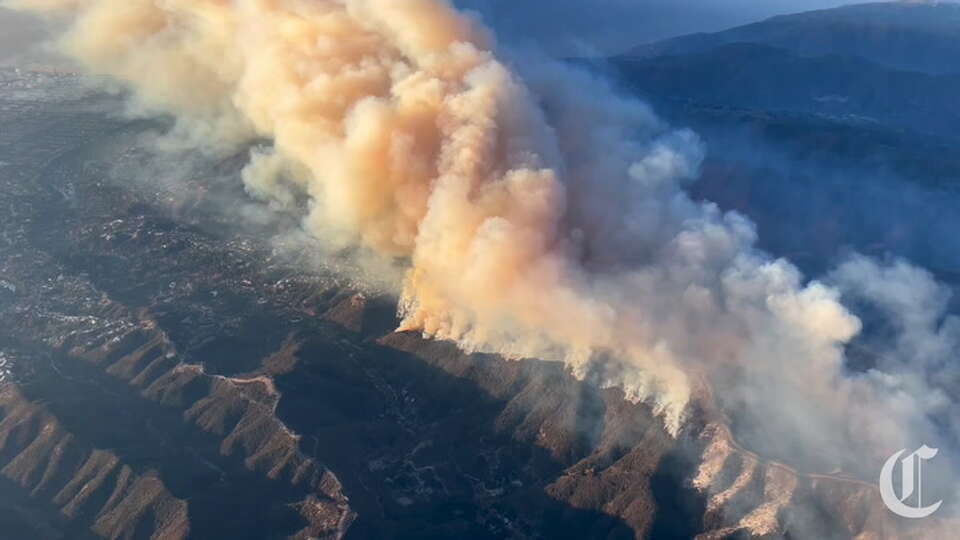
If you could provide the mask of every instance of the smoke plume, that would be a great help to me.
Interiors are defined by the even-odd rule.
[[[465,349],[565,361],[576,375],[624,389],[629,398],[651,402],[672,429],[680,427],[696,376],[712,380],[728,406],[763,432],[814,445],[818,453],[841,457],[855,447],[871,455],[934,440],[913,438],[937,432],[928,417],[936,407],[919,399],[928,382],[921,376],[888,399],[888,387],[904,370],[879,366],[869,374],[852,376],[844,368],[844,347],[860,332],[862,323],[840,301],[857,272],[873,279],[898,277],[863,259],[838,271],[834,286],[804,279],[795,266],[757,250],[755,226],[744,217],[690,199],[683,186],[697,176],[704,149],[694,133],[665,126],[645,105],[615,94],[601,81],[561,63],[519,53],[502,62],[492,36],[473,19],[440,0],[16,0],[17,8],[58,14],[71,20],[61,48],[91,70],[130,87],[140,108],[177,117],[176,134],[189,144],[230,146],[267,138],[272,149],[256,151],[242,176],[249,193],[282,210],[297,213],[307,199],[302,228],[329,241],[361,245],[385,257],[410,261],[400,296],[401,328],[460,343]],[[919,318],[903,322],[911,330],[931,321]],[[856,290],[869,300],[875,289]]]

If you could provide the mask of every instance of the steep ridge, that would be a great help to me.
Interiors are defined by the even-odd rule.
[[[335,476],[298,452],[297,437],[272,415],[271,395],[248,388],[262,383],[230,380],[205,375],[199,367],[179,365],[150,334],[133,326],[130,333],[80,331],[51,350],[50,373],[38,374],[5,409],[4,420],[14,427],[38,422],[33,407],[23,406],[22,392],[44,402],[58,417],[44,413],[40,426],[66,424],[99,447],[116,449],[115,453],[98,451],[72,476],[71,485],[84,486],[86,475],[99,478],[123,464],[120,481],[133,482],[131,491],[156,490],[159,494],[131,495],[134,500],[170,497],[164,484],[190,500],[190,523],[195,537],[208,537],[210,527],[222,534],[232,529],[214,520],[218,506],[247,507],[245,512],[231,518],[229,524],[255,537],[281,530],[299,521],[282,510],[288,503],[304,515],[303,536],[324,536],[346,525],[351,517]],[[41,495],[41,486],[31,487],[31,479],[43,483],[35,471],[48,467],[56,471],[61,439],[73,437],[44,427],[30,444],[30,434],[13,439],[27,443],[2,471],[32,490],[31,495]],[[106,528],[111,520],[131,521],[146,511],[112,503],[98,511],[94,531],[109,537],[127,537],[130,527],[122,523]],[[135,471],[159,468],[160,474],[145,477],[154,484],[126,479]],[[177,537],[185,536],[187,507],[181,500],[181,526]],[[65,504],[63,512],[72,518],[75,504],[55,497],[53,502]],[[168,537],[159,525],[151,534]],[[254,489],[249,501],[238,495]],[[8,344],[17,337],[4,335]],[[157,401],[157,407],[142,400]],[[133,462],[132,469],[121,461]]]
[[[875,484],[844,476],[802,473],[786,465],[761,457],[738,444],[716,407],[710,387],[701,382],[697,402],[679,438],[671,438],[643,404],[629,404],[618,390],[601,390],[556,371],[550,376],[551,366],[529,361],[519,364],[481,355],[464,355],[450,344],[426,342],[411,334],[389,334],[378,343],[414,355],[418,360],[476,384],[501,403],[492,417],[499,429],[550,453],[563,469],[543,487],[551,496],[576,508],[597,509],[623,520],[638,538],[684,537],[727,538],[737,534],[756,538],[790,535],[802,538],[940,538],[957,523],[950,520],[915,523],[897,519],[881,504]]]
[[[152,538],[164,539],[186,538],[189,531],[186,502],[173,496],[156,475],[148,471],[139,474],[110,450],[88,448],[72,434],[42,405],[30,402],[13,386],[0,390],[0,451],[4,457],[2,475],[32,497],[46,500],[66,518],[90,525],[90,530],[100,536],[114,538],[143,537],[147,530]],[[81,528],[60,524],[59,515],[40,511],[48,520],[33,521],[37,517],[30,517],[32,526],[42,527],[46,525],[56,531],[50,537],[88,537]],[[50,519],[57,525],[48,525]]]
[[[207,375],[200,366],[179,363],[175,350],[152,320],[133,314],[78,279],[62,290],[70,294],[58,298],[61,310],[83,312],[82,317],[36,309],[50,298],[21,299],[30,302],[18,313],[20,321],[5,320],[4,342],[35,353],[33,378],[19,390],[9,386],[10,404],[4,408],[4,422],[15,429],[37,424],[37,431],[12,438],[22,444],[2,471],[36,496],[42,496],[48,474],[37,476],[44,468],[57,474],[60,454],[76,451],[60,447],[76,432],[95,447],[113,450],[91,450],[89,459],[65,471],[69,483],[51,499],[70,518],[78,514],[76,508],[95,492],[85,485],[97,487],[111,477],[117,485],[108,501],[94,513],[93,531],[106,537],[141,537],[174,538],[232,534],[238,537],[265,537],[288,529],[293,537],[338,536],[353,517],[334,475],[298,451],[298,437],[273,415],[277,398],[261,380],[234,380]],[[234,509],[226,523],[216,516],[224,507]],[[156,515],[154,527],[141,521],[144,513]],[[26,397],[45,403],[39,413]],[[170,495],[170,490],[190,500],[189,504]]]
[[[40,170],[30,168],[37,156],[3,155],[16,173],[5,178],[14,189],[4,190],[3,204],[12,210],[5,215],[3,272],[10,294],[2,299],[0,343],[13,362],[11,380],[4,384],[2,473],[19,487],[27,498],[58,510],[50,517],[54,531],[65,516],[67,537],[86,529],[99,536],[114,538],[207,538],[221,534],[233,537],[339,537],[353,518],[335,476],[299,451],[298,438],[274,414],[276,398],[261,381],[236,381],[205,374],[201,367],[182,363],[174,346],[145,311],[132,310],[109,297],[82,273],[71,273],[73,242],[90,230],[75,222],[78,199],[74,197],[72,160],[83,159],[84,128],[107,134],[118,125],[104,116],[98,121],[74,116],[71,128],[82,126],[80,133],[53,133],[37,146],[51,155]],[[44,115],[21,114],[28,106],[17,108],[8,126],[25,128]],[[45,226],[48,212],[65,216],[62,228]],[[67,182],[56,188],[45,182],[52,179]],[[95,208],[82,208],[104,218]],[[17,168],[19,156],[28,166]],[[95,167],[85,173],[95,178]]]

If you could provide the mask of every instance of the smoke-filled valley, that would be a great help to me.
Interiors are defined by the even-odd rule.
[[[586,526],[581,536],[723,537],[731,533],[816,538],[872,533],[893,538],[907,533],[934,538],[950,525],[960,496],[954,481],[960,462],[960,375],[953,357],[960,348],[960,325],[950,300],[959,254],[948,235],[955,220],[955,144],[925,110],[905,120],[871,120],[806,106],[710,102],[700,94],[683,95],[665,82],[702,75],[700,60],[619,57],[603,63],[551,59],[541,52],[504,46],[478,18],[441,0],[262,0],[224,1],[15,0],[12,7],[48,18],[64,29],[55,46],[87,71],[96,87],[124,97],[124,104],[96,92],[96,114],[117,123],[111,143],[97,143],[97,153],[120,156],[104,171],[114,189],[148,199],[191,225],[169,225],[171,233],[224,239],[214,253],[231,253],[238,230],[278,257],[256,272],[325,276],[318,303],[298,315],[325,321],[293,331],[270,317],[287,317],[289,295],[275,288],[258,301],[270,307],[263,320],[248,314],[229,331],[243,345],[222,347],[187,324],[145,319],[153,301],[101,279],[91,283],[130,308],[101,307],[139,326],[172,371],[156,379],[132,370],[139,356],[111,352],[105,337],[102,356],[120,361],[99,374],[99,354],[78,345],[55,352],[89,360],[69,374],[137,402],[126,382],[166,406],[187,399],[183,414],[206,434],[241,440],[225,426],[242,402],[267,403],[270,443],[246,441],[243,465],[201,450],[201,458],[228,472],[266,467],[268,480],[249,481],[285,501],[327,501],[297,518],[275,514],[261,522],[307,520],[300,536],[416,537],[419,533],[394,513],[466,479],[440,466],[431,481],[415,463],[432,443],[412,440],[405,464],[371,460],[364,468],[339,451],[323,451],[318,430],[311,460],[300,437],[342,413],[310,412],[311,385],[335,372],[357,392],[340,394],[335,381],[317,384],[329,407],[370,407],[400,373],[428,399],[458,408],[455,392],[509,404],[501,415],[475,411],[484,449],[504,433],[534,450],[511,446],[506,461],[546,448],[550,464],[504,467],[519,477],[478,498],[514,493],[508,514],[488,513],[467,536],[523,537],[512,513],[530,508],[538,528],[559,512]],[[908,525],[878,514],[874,482],[887,455],[924,444],[941,449],[927,492],[945,500],[942,521]],[[190,495],[161,469],[164,505],[150,508],[169,536],[217,534],[214,524],[180,517]],[[398,441],[427,428],[445,453],[466,442],[422,419],[412,396],[398,397]],[[413,468],[418,488],[385,506],[359,486],[400,487],[376,475],[394,466]],[[293,368],[336,341],[344,344],[344,362]],[[124,524],[106,509],[88,527],[99,536],[122,536]],[[223,269],[224,289],[265,291],[257,278]],[[29,387],[0,404],[12,419],[34,396]],[[176,387],[187,372],[193,381],[211,376],[211,396]],[[192,299],[202,287],[187,278],[171,281],[169,293]],[[66,429],[87,429],[56,399],[50,407]],[[624,477],[650,488],[628,505]],[[216,299],[185,319],[220,317]],[[321,338],[330,322],[362,336]],[[57,221],[56,213],[23,221],[48,243],[37,223]],[[646,447],[655,465],[623,462]],[[134,470],[150,460],[135,452],[120,455]],[[624,520],[624,527],[586,515],[572,516],[573,509]],[[363,449],[377,446],[363,435],[341,427]],[[34,354],[28,340],[14,331],[21,355]],[[547,486],[531,468],[562,475]],[[529,500],[524,481],[550,496]],[[177,413],[149,412],[171,426]],[[419,377],[443,381],[425,390]],[[230,393],[257,382],[263,390]],[[242,367],[226,356],[253,357]],[[90,447],[112,446],[103,434]]]

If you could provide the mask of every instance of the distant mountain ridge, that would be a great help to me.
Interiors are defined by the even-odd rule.
[[[700,53],[725,44],[750,43],[780,48],[802,56],[819,56],[835,54],[857,57],[894,69],[916,71],[931,74],[960,73],[960,3],[946,2],[883,2],[852,5],[838,8],[786,15],[712,34],[698,33],[643,45],[625,53],[624,57],[641,58]]]
[[[694,196],[746,214],[758,224],[760,246],[773,253],[790,258],[811,275],[820,274],[851,249],[880,256],[901,256],[934,270],[938,278],[960,286],[960,246],[943,240],[960,223],[952,220],[953,201],[960,200],[960,92],[960,3],[872,3],[779,17],[718,33],[685,36],[639,47],[629,53],[586,65],[613,76],[622,92],[646,99],[669,123],[693,128],[705,139],[708,153],[702,177],[690,188]]]
[[[938,75],[889,68],[858,57],[835,54],[812,57],[801,56],[784,49],[756,43],[731,43],[695,53],[647,58],[620,58],[614,62],[630,89],[650,97],[667,97],[707,104],[773,111],[790,111],[821,115],[846,121],[882,124],[887,126],[946,137],[955,137],[960,119],[960,74]]]
[[[723,106],[762,111],[810,114],[842,122],[869,124],[956,140],[960,134],[956,128],[960,119],[960,3],[922,2],[888,2],[855,5],[783,16],[712,34],[692,34],[638,47],[609,61],[625,89],[654,101],[688,102],[709,106]]]

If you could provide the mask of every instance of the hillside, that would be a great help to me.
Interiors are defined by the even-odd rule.
[[[632,91],[651,96],[667,96],[709,104],[778,111],[794,111],[873,123],[943,136],[956,137],[960,111],[960,74],[936,75],[891,69],[854,56],[831,55],[812,57],[800,56],[786,49],[751,43],[730,43],[700,52],[645,58],[619,58],[614,62]]]
[[[960,77],[951,66],[960,56],[960,3],[895,3],[857,5],[780,17],[723,32],[682,37],[636,48],[629,54],[588,64],[614,78],[623,93],[642,96],[673,124],[692,127],[706,140],[708,154],[703,176],[690,188],[696,197],[719,203],[721,208],[743,212],[757,222],[761,245],[768,251],[791,258],[812,275],[824,272],[850,249],[879,256],[901,256],[933,270],[940,278],[956,284],[960,275],[960,247],[950,240],[957,223],[952,210],[960,201],[960,134],[955,127],[960,119]]]

